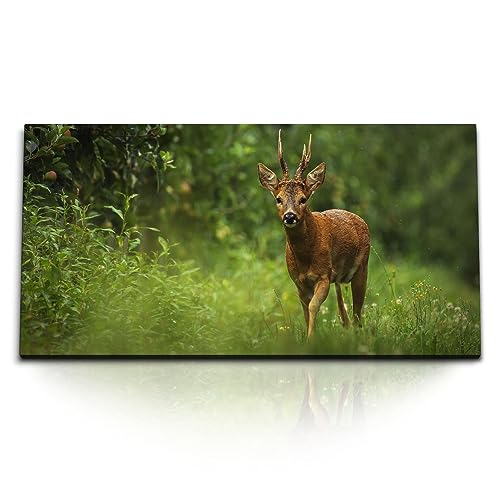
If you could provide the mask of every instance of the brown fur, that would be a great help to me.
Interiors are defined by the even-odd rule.
[[[351,283],[353,303],[353,320],[360,325],[362,309],[366,291],[367,271],[370,246],[370,236],[368,226],[362,218],[348,211],[336,209],[319,212],[311,212],[306,203],[310,196],[324,181],[326,166],[323,162],[306,176],[304,181],[296,177],[290,181],[286,172],[283,181],[278,181],[276,175],[262,164],[259,164],[259,176],[262,186],[271,191],[277,200],[278,215],[282,221],[285,213],[293,213],[298,221],[292,228],[285,225],[286,243],[286,259],[289,275],[296,285],[303,309],[309,339],[313,335],[316,316],[321,305],[328,296],[331,283],[335,283],[339,313],[343,324],[348,327],[349,319],[344,305],[340,284]],[[308,154],[310,158],[310,145]]]

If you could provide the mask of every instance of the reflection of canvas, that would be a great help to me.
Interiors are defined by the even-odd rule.
[[[182,432],[185,425],[188,433],[198,432],[202,435],[219,436],[220,432],[239,433],[244,426],[246,436],[270,439],[316,435],[322,440],[333,438],[346,431],[360,432],[364,426],[376,425],[382,415],[392,407],[442,381],[446,367],[419,363],[386,362],[381,360],[377,365],[352,361],[337,363],[319,363],[312,365],[302,362],[284,363],[280,361],[267,363],[178,363],[102,363],[97,371],[93,364],[71,363],[58,365],[57,372],[47,371],[48,381],[64,382],[70,388],[85,385],[91,394],[105,395],[109,405],[122,405],[147,413],[164,426]]]
[[[476,137],[475,125],[364,126],[354,125],[30,125],[25,127],[21,333],[21,355],[316,355],[479,356],[480,342]]]

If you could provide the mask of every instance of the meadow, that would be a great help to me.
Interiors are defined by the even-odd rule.
[[[216,220],[205,219],[210,196],[200,196],[186,206],[187,200],[197,192],[190,165],[179,175],[182,155],[161,151],[163,170],[158,166],[142,189],[132,169],[124,173],[124,186],[110,186],[108,199],[95,195],[96,189],[75,174],[88,175],[88,168],[71,169],[73,158],[68,147],[76,147],[78,134],[60,126],[53,135],[52,151],[36,170],[25,162],[23,222],[21,321],[21,355],[93,355],[126,354],[239,355],[439,355],[476,356],[480,354],[480,317],[478,276],[446,258],[430,253],[407,252],[404,237],[396,250],[384,240],[384,231],[374,231],[362,328],[344,328],[339,321],[333,288],[319,313],[314,340],[305,340],[305,324],[294,284],[288,276],[284,256],[284,234],[263,189],[259,191],[257,176],[241,179],[256,186],[247,203],[235,195],[234,184],[227,190],[229,202],[215,207]],[[246,233],[240,212],[253,203],[258,204],[265,224],[252,221],[256,229]],[[58,182],[46,177],[47,161],[51,162],[60,157],[53,165],[63,164],[57,173]],[[151,195],[155,190],[173,198],[176,203],[151,202]],[[177,166],[178,183],[165,184],[165,177]],[[28,147],[28,158],[41,149],[40,136],[32,132],[39,144]],[[350,288],[345,286],[344,298],[351,314]],[[416,240],[430,237],[422,232]]]

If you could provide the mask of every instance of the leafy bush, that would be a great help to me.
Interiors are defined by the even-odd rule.
[[[182,337],[180,344],[182,346],[191,329],[200,329],[205,307],[197,301],[197,292],[201,285],[190,276],[196,270],[188,265],[176,265],[169,256],[170,245],[160,237],[161,251],[150,256],[136,251],[141,234],[137,228],[129,228],[124,224],[119,232],[93,225],[89,207],[81,205],[77,198],[51,192],[48,187],[26,180],[23,228],[21,327],[21,350],[22,354],[82,352],[107,353],[157,351],[157,344],[162,343],[164,338]],[[124,217],[132,197],[126,197],[123,210],[111,207]],[[55,206],[45,205],[47,196],[55,199]]]

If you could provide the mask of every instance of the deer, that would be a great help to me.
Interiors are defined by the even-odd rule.
[[[313,339],[316,317],[321,306],[328,296],[331,283],[335,284],[338,312],[343,326],[347,327],[351,324],[343,299],[341,285],[351,283],[353,320],[355,325],[361,326],[362,309],[366,293],[370,247],[370,233],[367,223],[359,216],[343,209],[332,209],[321,212],[312,212],[308,206],[308,202],[313,194],[325,181],[326,165],[323,161],[302,179],[311,158],[312,133],[309,137],[308,148],[304,143],[301,160],[292,179],[287,164],[284,160],[280,129],[278,134],[278,159],[283,175],[281,181],[276,174],[262,163],[258,163],[258,175],[261,186],[272,193],[275,200],[278,215],[284,228],[286,239],[285,256],[289,276],[296,285],[307,329],[307,340]]]

